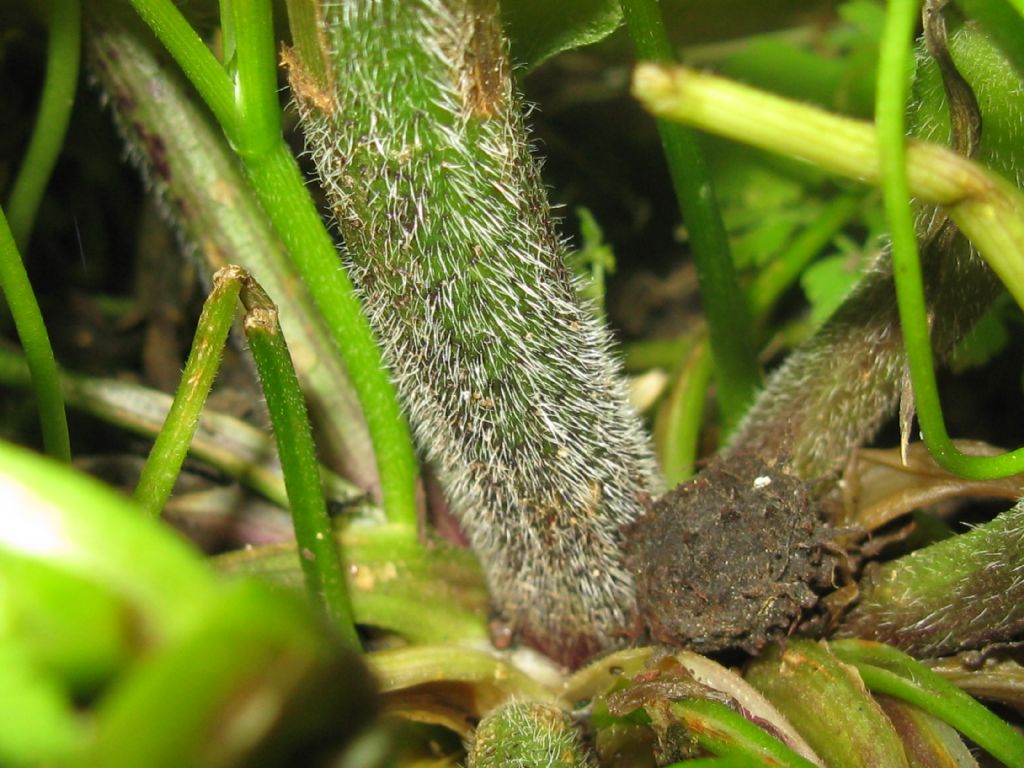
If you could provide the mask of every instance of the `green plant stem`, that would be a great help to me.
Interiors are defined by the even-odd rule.
[[[907,173],[907,157],[905,133],[905,108],[908,86],[906,75],[912,56],[910,43],[916,26],[917,0],[894,0],[889,6],[881,43],[876,112],[879,158],[884,207],[891,237],[893,268],[900,319],[923,440],[939,465],[956,474],[973,479],[989,479],[1008,476],[1024,470],[1024,448],[994,457],[973,456],[959,451],[946,431],[934,371],[934,362],[927,319],[923,283],[913,217],[909,203],[911,191]],[[1008,285],[1016,296],[1024,283],[1023,275],[1011,275]]]
[[[37,405],[45,450],[54,457],[69,462],[71,457],[69,436],[63,398],[60,388],[58,369],[42,315],[12,233],[2,209],[0,209],[0,287],[10,309],[27,361]]]
[[[719,402],[726,431],[736,424],[752,401],[761,380],[752,338],[751,323],[735,273],[728,241],[706,165],[694,131],[659,119],[658,129],[682,216],[688,228],[715,367]],[[629,31],[640,58],[664,62],[672,61],[672,52],[656,0],[620,0]]]
[[[49,33],[46,70],[39,110],[30,142],[10,195],[7,206],[8,223],[18,247],[23,253],[27,252],[31,231],[43,194],[64,142],[77,85],[81,46],[81,12],[79,0],[50,0],[48,11]]]
[[[268,107],[266,98],[249,87],[242,89],[249,106],[235,104],[232,84],[213,56],[169,0],[131,0],[134,6],[160,39],[210,107],[243,160],[247,176],[259,200],[292,257],[324,317],[341,352],[367,420],[376,455],[385,510],[391,520],[415,529],[417,518],[415,494],[417,466],[410,433],[372,333],[350,282],[308,193],[298,165],[278,132],[272,142],[266,136],[251,136],[244,126],[246,117]],[[273,65],[273,47],[261,54],[249,48],[257,42],[235,41],[246,68],[265,87],[274,81],[257,71]],[[270,12],[269,3],[245,5],[246,13]],[[260,119],[253,125],[267,126],[266,120]],[[245,25],[234,30],[244,35]],[[258,31],[257,40],[266,35]]]
[[[1024,3],[1015,10],[1007,0],[954,0],[956,5],[967,16],[978,20],[984,29],[992,38],[1015,67],[1020,75],[1024,77],[1024,17]]]
[[[290,504],[299,556],[308,591],[315,604],[321,605],[345,644],[358,651],[360,646],[344,576],[345,571],[327,512],[312,433],[303,397],[277,317],[277,309],[252,278],[247,275],[243,279],[242,301],[247,310],[244,327],[270,414]]]
[[[239,112],[242,134],[232,138],[240,155],[257,157],[271,151],[281,140],[280,106],[278,100],[276,59],[271,0],[221,0],[221,24],[226,33],[233,55],[228,64],[229,73],[233,74],[236,108]]]
[[[338,347],[277,234],[266,217],[224,135],[182,74],[167,62],[148,29],[122,4],[92,3],[86,18],[86,53],[91,72],[105,93],[130,157],[138,162],[150,191],[173,229],[210,274],[232,262],[245,268],[270,295],[279,308],[279,318],[314,421],[320,454],[362,489],[374,488],[378,482],[371,441],[358,400],[349,382]],[[281,506],[286,505],[283,486],[276,475]],[[202,425],[193,446],[201,441]]]
[[[844,615],[834,633],[838,636],[857,637],[887,642],[919,657],[936,657],[1011,640],[1024,624],[1024,581],[1019,577],[1024,568],[1024,506],[1019,503],[988,522],[885,563],[860,579],[858,602]]]
[[[746,759],[747,765],[784,766],[791,768],[811,768],[815,765],[724,704],[708,699],[694,699],[671,703],[671,712],[694,737],[702,748],[720,757],[733,757]]]
[[[132,6],[183,70],[226,134],[233,142],[243,135],[242,116],[236,106],[233,85],[223,68],[202,40],[174,4],[168,0],[131,0]]]
[[[899,650],[883,644],[859,640],[841,640],[829,643],[830,650],[841,660],[855,666],[869,690],[902,699],[948,723],[1006,765],[1024,765],[1024,736],[967,694],[925,666]]]
[[[233,321],[235,306],[241,287],[238,268],[229,266],[219,271],[214,277],[214,288],[203,307],[191,352],[185,366],[181,381],[168,415],[146,462],[134,494],[135,501],[151,516],[159,516],[171,492],[197,427],[202,409],[219,368],[220,358]]]

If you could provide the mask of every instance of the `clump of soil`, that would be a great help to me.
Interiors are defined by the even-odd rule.
[[[737,648],[754,653],[772,639],[782,637],[818,599],[813,587],[828,586],[836,560],[828,550],[829,529],[820,522],[805,482],[752,456],[735,456],[714,462],[697,477],[667,493],[653,505],[649,513],[625,530],[627,563],[636,580],[640,617],[655,640],[705,653]]]

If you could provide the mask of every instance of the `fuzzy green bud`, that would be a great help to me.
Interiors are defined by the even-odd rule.
[[[555,706],[535,702],[517,701],[506,705],[487,715],[481,722],[476,732],[468,754],[467,768],[587,768],[593,764],[576,731],[564,713]]]

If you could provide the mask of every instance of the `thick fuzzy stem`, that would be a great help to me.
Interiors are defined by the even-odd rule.
[[[609,349],[609,335],[577,292],[529,144],[494,3],[469,0],[346,0],[324,6],[325,42],[330,47],[332,91],[326,92],[306,75],[301,59],[290,55],[291,78],[308,143],[344,238],[346,259],[392,370],[421,448],[436,467],[449,502],[483,564],[499,618],[529,642],[569,665],[620,641],[635,623],[634,583],[620,561],[620,527],[640,515],[655,472],[640,422],[628,408],[623,380]]]
[[[870,573],[861,583],[861,595],[857,605],[844,619],[837,634],[880,640],[922,657],[945,655],[1019,637],[1024,625],[1024,519],[1023,502],[988,523],[893,561]]]

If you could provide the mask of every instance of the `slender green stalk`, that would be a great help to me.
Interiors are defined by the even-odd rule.
[[[672,713],[696,739],[702,748],[718,756],[744,758],[750,766],[785,766],[791,768],[813,768],[814,764],[724,704],[708,699],[693,699],[685,701],[674,702],[671,706]]]
[[[761,380],[751,333],[751,321],[736,278],[728,241],[710,181],[710,176],[694,133],[689,129],[659,120],[658,128],[681,212],[689,233],[715,366],[719,400],[726,431],[736,424],[751,402]],[[620,0],[639,57],[662,62],[672,61],[672,52],[656,0]]]
[[[266,33],[259,27],[256,41],[237,40],[237,50],[256,81],[241,90],[247,101],[244,105],[235,103],[232,83],[192,29],[169,0],[132,0],[134,6],[160,39],[210,107],[241,156],[249,181],[269,218],[285,244],[333,333],[347,366],[350,377],[364,410],[376,453],[384,504],[390,519],[414,529],[417,518],[415,495],[417,467],[410,434],[369,326],[351,284],[340,265],[335,247],[323,226],[295,160],[278,132],[273,142],[266,136],[252,136],[244,124],[251,113],[264,131],[269,123],[261,112],[267,108],[267,96],[253,89],[276,82],[264,72],[273,65],[273,50],[255,51],[260,39],[266,43]],[[259,5],[243,5],[239,15],[259,12]],[[244,37],[247,27],[236,24],[235,31]],[[263,4],[266,14],[270,4]]]
[[[56,362],[39,306],[33,291],[4,212],[0,208],[0,287],[9,307],[26,356],[38,409],[44,446],[48,454],[68,462],[71,456],[69,435]]]
[[[45,189],[63,145],[72,108],[77,85],[81,44],[81,12],[79,0],[50,0],[48,11],[49,33],[46,72],[39,110],[30,143],[20,168],[7,205],[8,221],[18,247],[23,253],[27,251],[33,223]]]
[[[934,371],[934,362],[926,312],[924,290],[913,217],[909,203],[911,191],[907,173],[907,155],[905,139],[905,108],[908,86],[906,75],[912,55],[910,45],[916,22],[918,0],[895,0],[890,3],[881,43],[876,112],[881,186],[892,246],[893,268],[900,319],[923,440],[939,465],[956,474],[974,479],[988,479],[1004,477],[1024,471],[1024,448],[994,457],[973,456],[958,451],[946,431]],[[1008,287],[1017,296],[1024,287],[1024,277],[1017,268],[1010,276]],[[991,204],[981,203],[986,212],[992,215]]]
[[[281,140],[281,125],[277,86],[276,53],[271,0],[221,0],[221,20],[223,28],[229,30],[234,55],[227,64],[234,81],[235,103],[240,116],[240,133],[232,137],[236,149],[243,158],[260,156],[271,151]]]
[[[856,667],[866,686],[873,692],[886,694],[906,701],[950,724],[1005,765],[1024,765],[1024,736],[971,697],[930,669],[899,650],[883,644],[859,640],[841,640],[829,643],[830,650],[840,659]]]
[[[385,510],[391,522],[402,523],[414,531],[417,521],[415,486],[418,469],[408,427],[399,405],[395,391],[353,287],[338,258],[336,250],[315,209],[295,160],[287,146],[282,141],[267,155],[247,163],[248,176],[272,222],[282,237],[341,350],[350,379],[363,407],[375,449]]]
[[[258,285],[247,274],[243,279],[242,301],[247,310],[244,327],[270,414],[291,508],[300,560],[310,596],[333,622],[343,641],[351,648],[358,650],[360,646],[344,576],[345,571],[327,512],[312,433],[303,397],[277,317],[277,309]]]
[[[301,62],[307,77],[312,87],[323,92],[329,92],[331,85],[331,73],[325,49],[322,43],[322,20],[321,7],[318,0],[286,0],[289,27],[296,59]]]
[[[159,516],[171,492],[199,422],[201,412],[219,367],[221,354],[233,322],[235,305],[241,289],[240,268],[228,266],[214,275],[214,288],[203,307],[191,353],[188,359],[173,403],[144,467],[134,494],[135,501],[151,516]]]
[[[134,8],[182,69],[227,135],[233,141],[243,136],[244,121],[235,103],[233,83],[209,49],[174,4],[168,0],[131,0]]]
[[[878,134],[870,123],[834,114],[713,75],[681,67],[641,64],[634,73],[633,92],[647,108],[656,115],[677,121],[772,152],[799,159],[832,173],[868,184],[880,185],[881,175]],[[971,199],[1012,193],[1000,188],[1000,177],[941,145],[912,139],[907,144],[907,169],[911,191],[923,201],[952,208]],[[1012,209],[1018,203],[997,198],[988,200]],[[970,218],[963,221],[970,227]]]

